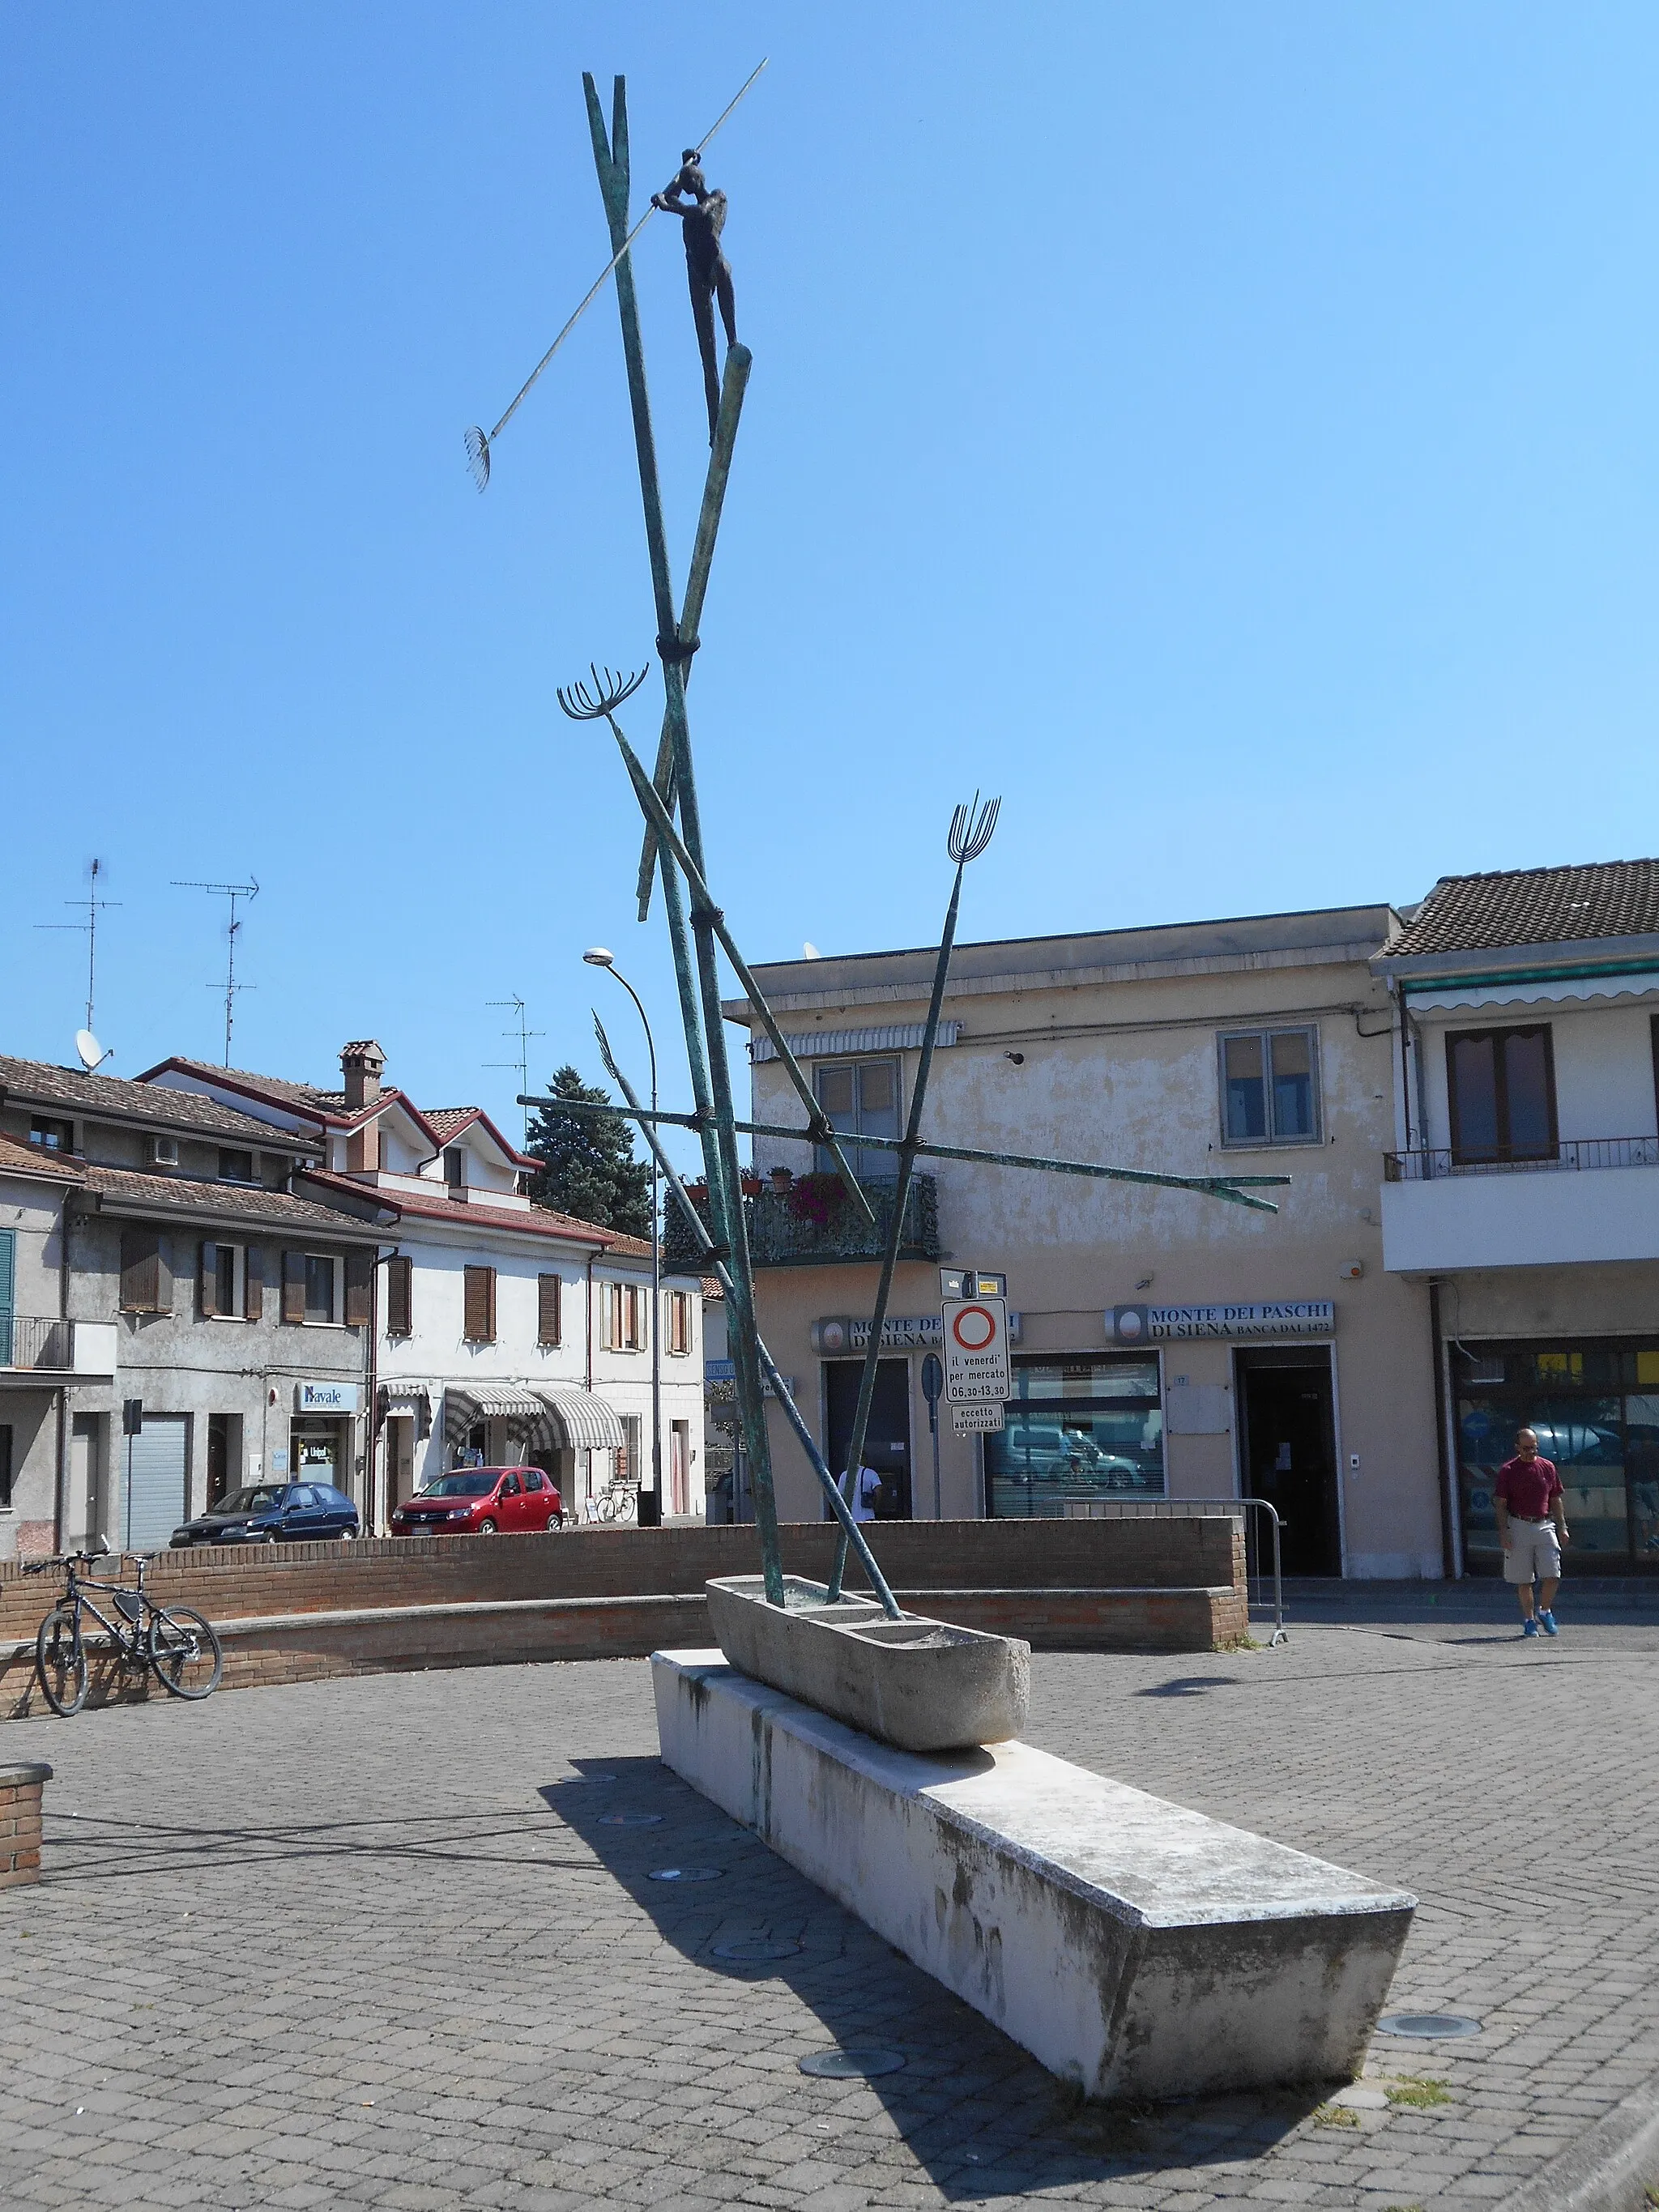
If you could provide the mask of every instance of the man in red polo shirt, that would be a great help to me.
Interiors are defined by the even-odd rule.
[[[1504,1577],[1516,1588],[1525,1637],[1536,1637],[1540,1629],[1553,1638],[1559,1632],[1552,1609],[1561,1573],[1561,1547],[1570,1540],[1565,1520],[1563,1490],[1555,1466],[1539,1454],[1536,1433],[1524,1427],[1516,1434],[1516,1454],[1499,1468],[1494,1486],[1496,1514],[1504,1553]],[[1535,1615],[1533,1585],[1535,1576],[1540,1588]]]

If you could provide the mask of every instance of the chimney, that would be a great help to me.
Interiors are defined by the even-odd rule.
[[[340,1054],[346,1111],[352,1112],[377,1103],[380,1094],[380,1076],[386,1059],[381,1048],[373,1039],[346,1043]]]
[[[385,1054],[373,1039],[349,1042],[340,1054],[346,1112],[354,1113],[378,1103],[380,1095],[380,1077],[385,1063]],[[347,1137],[347,1171],[352,1173],[376,1172],[381,1164],[379,1121],[372,1121]]]

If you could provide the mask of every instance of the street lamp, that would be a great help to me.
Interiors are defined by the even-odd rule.
[[[647,1513],[642,1484],[639,1488],[639,1525],[660,1526],[663,1504],[660,1387],[660,1339],[661,1318],[660,1271],[659,1172],[653,1150],[652,1162],[652,1216],[651,1227],[653,1297],[650,1335],[652,1369],[652,1437],[653,1504]],[[613,954],[605,947],[591,947],[582,954],[585,963],[607,970],[633,1000],[646,1032],[649,1058],[652,1111],[658,1107],[658,1078],[654,1041],[646,1009],[636,991],[616,966]]]

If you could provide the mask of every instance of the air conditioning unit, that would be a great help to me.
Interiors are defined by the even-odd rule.
[[[158,1135],[151,1139],[151,1155],[155,1166],[176,1168],[179,1160],[179,1140],[174,1137]]]

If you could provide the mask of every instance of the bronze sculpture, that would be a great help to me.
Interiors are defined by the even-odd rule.
[[[702,174],[699,149],[685,149],[679,171],[661,192],[652,195],[652,207],[682,219],[690,292],[703,371],[711,447],[714,441],[720,400],[720,379],[715,356],[713,304],[718,298],[728,348],[737,343],[734,296],[731,269],[720,244],[728,208],[724,191],[708,189]]]

